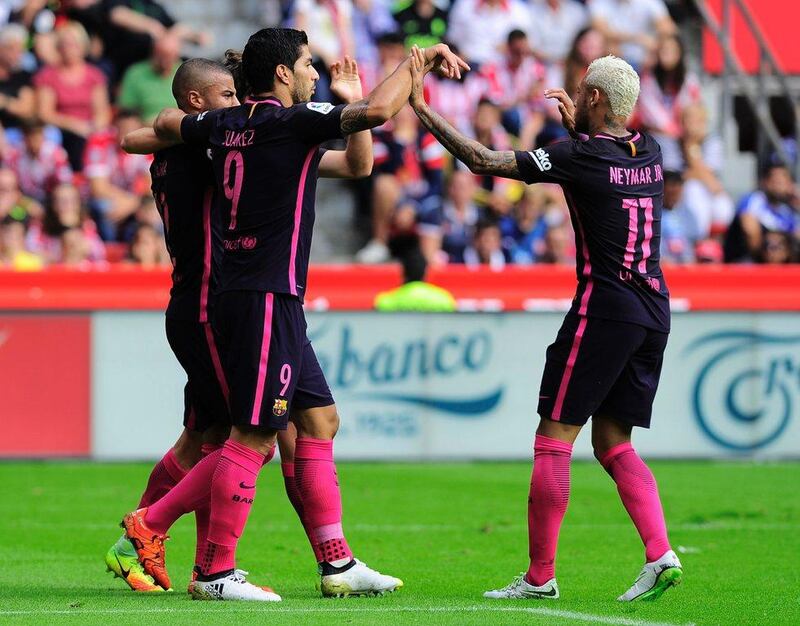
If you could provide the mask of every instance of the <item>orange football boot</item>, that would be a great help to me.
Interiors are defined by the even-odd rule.
[[[147,511],[146,507],[125,515],[121,524],[125,531],[126,535],[136,550],[138,559],[146,573],[153,577],[154,581],[164,589],[168,591],[171,587],[171,582],[165,566],[165,550],[164,543],[169,537],[165,535],[159,535],[148,528],[144,520]]]

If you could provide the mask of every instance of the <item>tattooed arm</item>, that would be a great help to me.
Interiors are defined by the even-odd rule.
[[[440,115],[431,109],[424,100],[423,89],[423,81],[425,70],[423,59],[416,48],[412,51],[411,66],[412,86],[410,100],[411,105],[422,123],[446,149],[466,165],[473,173],[483,175],[492,175],[522,180],[514,151],[494,151],[462,134]]]
[[[342,112],[340,124],[342,133],[346,135],[382,125],[392,117],[407,103],[411,89],[410,57],[402,62],[391,75],[381,83],[364,99],[346,106]],[[457,56],[444,44],[439,44],[419,52],[427,64],[438,67],[440,73],[451,78],[460,78],[462,70],[468,70],[469,66]]]

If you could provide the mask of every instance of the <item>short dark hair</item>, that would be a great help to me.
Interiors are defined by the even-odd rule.
[[[474,235],[476,237],[484,231],[491,229],[498,229],[499,231],[500,226],[498,220],[492,217],[488,216],[484,216],[479,219],[475,226]]]
[[[232,74],[236,91],[237,98],[241,103],[250,93],[250,87],[243,73],[242,58],[242,51],[234,49],[228,49],[225,53],[223,64]]]
[[[782,162],[772,162],[764,166],[761,172],[761,177],[763,181],[771,177],[772,174],[777,170],[783,170],[789,173],[790,177],[792,174],[790,168]]]
[[[265,28],[251,35],[242,53],[242,60],[243,74],[253,93],[257,94],[273,90],[276,68],[281,64],[293,69],[295,63],[300,56],[302,46],[308,45],[308,39],[306,33],[300,30],[284,28]]]
[[[427,261],[418,246],[407,251],[405,255],[401,257],[401,261],[403,270],[403,277],[404,283],[419,281],[424,281],[427,269]]]
[[[404,45],[405,41],[404,36],[398,31],[391,31],[380,34],[376,40],[376,45],[380,46],[383,45]]]
[[[172,93],[180,109],[184,109],[188,106],[187,95],[190,90],[201,90],[210,84],[210,77],[217,73],[230,74],[230,70],[219,62],[203,58],[193,58],[182,63],[177,70],[172,83]]]
[[[523,39],[527,39],[527,34],[523,31],[519,29],[514,29],[508,33],[507,40],[507,44],[510,45],[515,41]]]

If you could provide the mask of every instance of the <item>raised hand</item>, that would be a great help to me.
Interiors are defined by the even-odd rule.
[[[346,55],[343,62],[338,60],[330,66],[330,71],[332,79],[331,84],[331,91],[345,103],[353,103],[363,98],[361,81],[358,72],[358,66],[356,60]]]
[[[453,79],[461,79],[461,70],[468,71],[471,69],[467,63],[454,53],[450,49],[446,44],[440,43],[423,50],[426,63],[426,72],[432,70],[436,72],[443,77]]]
[[[411,106],[416,109],[419,106],[425,104],[424,95],[424,80],[426,64],[425,56],[422,50],[415,45],[411,51],[410,68],[412,79],[411,93],[409,99]]]
[[[571,134],[575,132],[575,105],[564,89],[546,89],[544,92],[545,98],[558,100],[558,108],[562,118],[562,124]]]

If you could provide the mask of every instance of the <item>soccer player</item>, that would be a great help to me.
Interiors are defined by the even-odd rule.
[[[152,191],[164,223],[166,241],[173,264],[172,285],[166,316],[166,333],[169,344],[188,377],[184,392],[184,429],[176,443],[153,468],[137,508],[145,508],[156,502],[175,486],[200,459],[216,450],[226,438],[230,425],[227,403],[228,388],[222,371],[218,347],[210,322],[210,312],[218,259],[211,253],[220,229],[212,228],[213,174],[210,161],[202,151],[182,144],[158,151],[151,166]],[[173,94],[181,109],[191,113],[238,105],[231,71],[218,63],[203,59],[192,59],[180,66],[173,81]],[[123,579],[134,591],[161,591],[138,562],[136,550],[124,534],[105,556],[107,568]],[[126,135],[122,145],[128,152],[149,153],[166,146],[159,142],[150,128]],[[196,508],[197,544],[198,559],[203,555],[208,525],[208,505]]]
[[[659,264],[660,224],[663,194],[663,171],[660,149],[651,137],[625,129],[639,93],[639,77],[627,62],[609,55],[591,63],[573,103],[563,90],[546,90],[546,97],[557,99],[564,124],[574,139],[531,152],[493,151],[461,134],[425,104],[421,79],[429,65],[415,49],[411,103],[425,127],[475,173],[519,179],[529,184],[543,182],[560,184],[566,196],[576,237],[578,291],[554,343],[548,347],[537,409],[541,418],[536,434],[528,510],[530,567],[507,587],[484,594],[488,598],[559,598],[554,566],[559,529],[569,501],[571,446],[591,415],[594,454],[617,485],[619,495],[645,545],[645,565],[632,587],[617,599],[624,601],[658,598],[667,588],[681,582],[681,563],[671,549],[655,478],[631,445],[632,427],[648,427],[670,325],[669,296]]]
[[[222,237],[213,203],[214,184],[211,163],[204,150],[159,139],[151,129],[141,129],[127,135],[122,143],[128,152],[143,154],[157,152],[152,168],[153,192],[163,219],[168,247],[174,266],[171,300],[166,313],[168,341],[188,376],[185,392],[184,431],[176,444],[154,469],[138,508],[149,506],[172,488],[199,459],[220,447],[231,429],[227,404],[228,390],[221,367],[221,360],[210,322]],[[239,104],[234,94],[235,82],[228,68],[207,59],[190,59],[179,68],[172,86],[176,101],[184,112],[192,113]],[[321,158],[321,176],[354,177],[368,175],[372,164],[372,143],[370,133],[365,131],[350,136],[345,151],[327,151]],[[107,567],[136,591],[162,591],[143,571],[131,542],[124,535],[106,554]],[[346,58],[332,67],[332,91],[347,102],[361,100],[361,86],[356,61]],[[205,540],[208,528],[208,506],[196,509],[197,528],[196,569],[205,550]],[[281,456],[285,475],[291,464],[292,442],[287,442]],[[299,511],[293,478],[287,475],[285,482],[290,499]]]
[[[189,116],[175,108],[162,111],[154,125],[160,138],[205,147],[210,143],[216,184],[220,194],[224,242],[215,323],[220,332],[233,426],[219,457],[208,456],[195,466],[181,483],[156,504],[125,516],[128,537],[136,537],[140,562],[159,584],[169,586],[163,547],[164,534],[178,516],[193,509],[210,487],[211,498],[209,531],[201,571],[192,587],[194,598],[273,600],[246,581],[235,568],[235,550],[254,499],[257,476],[280,431],[286,429],[290,414],[296,426],[295,481],[321,561],[322,591],[326,596],[375,593],[394,590],[403,584],[399,579],[379,574],[354,558],[342,531],[341,500],[333,458],[333,440],[340,418],[308,338],[302,307],[314,215],[314,192],[321,161],[320,143],[378,126],[392,117],[407,102],[412,84],[408,58],[364,100],[346,105],[308,102],[319,77],[313,67],[306,34],[292,29],[264,29],[251,36],[243,52],[243,71],[253,94],[242,106]],[[456,77],[468,66],[440,43],[422,55],[449,76]]]

